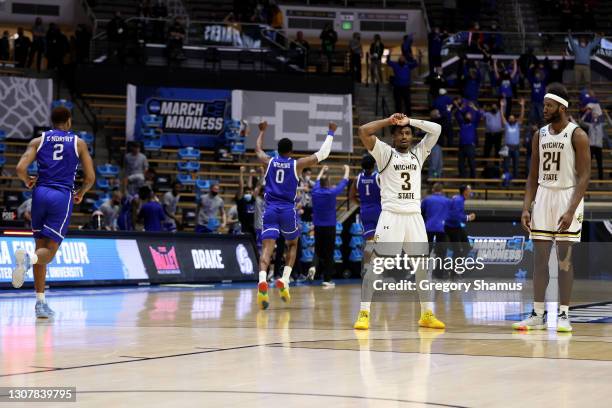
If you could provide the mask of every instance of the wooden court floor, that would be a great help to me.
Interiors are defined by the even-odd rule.
[[[47,299],[58,315],[50,321],[36,321],[33,314],[34,300],[29,291],[0,291],[0,387],[76,386],[77,403],[0,403],[4,406],[65,407],[475,407],[612,407],[612,323],[573,323],[574,334],[559,334],[552,330],[531,333],[513,333],[508,319],[531,307],[520,302],[465,303],[449,297],[436,300],[437,315],[447,323],[447,330],[417,329],[418,303],[379,303],[372,306],[372,330],[358,333],[351,328],[360,302],[360,285],[352,284],[325,290],[317,286],[292,287],[292,304],[284,305],[273,291],[269,311],[257,311],[254,289],[248,287],[223,289],[183,288],[76,289],[51,291]],[[576,283],[576,291],[586,296],[591,291],[612,301],[612,285],[606,282]]]

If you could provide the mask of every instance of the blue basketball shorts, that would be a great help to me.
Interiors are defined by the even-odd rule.
[[[49,238],[58,243],[61,243],[67,232],[73,207],[73,196],[71,190],[53,188],[42,186],[36,186],[33,192],[32,199],[32,209],[31,213],[32,219],[32,229],[35,238]]]
[[[286,240],[293,240],[299,237],[299,232],[297,214],[294,207],[278,207],[268,204],[266,207],[263,217],[263,228],[261,240],[272,239],[276,240],[282,232],[282,234]]]

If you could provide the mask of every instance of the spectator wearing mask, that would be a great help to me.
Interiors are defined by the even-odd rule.
[[[379,34],[375,34],[373,43],[370,46],[369,52],[370,56],[370,71],[371,79],[372,83],[378,84],[382,82],[382,59],[384,52],[385,47],[383,43]]]
[[[144,231],[149,232],[159,232],[163,231],[162,224],[165,218],[165,213],[159,201],[149,186],[144,186],[139,189],[139,195],[141,202],[140,210],[138,214],[138,219],[144,224]]]
[[[145,155],[140,152],[140,144],[137,142],[130,142],[128,145],[129,152],[125,154],[124,159],[125,179],[124,181],[130,194],[135,194],[141,186],[143,186],[145,182],[145,173],[149,168],[148,160]]]
[[[330,73],[332,72],[335,48],[336,43],[338,39],[337,33],[333,28],[331,23],[327,23],[324,28],[320,35],[322,53],[325,58],[327,62],[327,72]]]
[[[31,40],[25,35],[22,27],[19,27],[17,31],[17,37],[14,41],[14,58],[16,62],[16,66],[19,68],[25,68],[28,56],[29,51],[31,46]]]
[[[164,211],[165,217],[163,225],[165,231],[172,232],[177,232],[177,223],[179,222],[177,213],[178,205],[181,196],[180,193],[180,183],[176,182],[172,182],[172,188],[163,195],[162,200],[162,206]]]
[[[452,197],[447,219],[445,222],[445,231],[452,250],[454,258],[463,257],[468,253],[468,240],[465,228],[467,223],[475,220],[476,216],[474,213],[466,214],[465,209],[465,202],[471,195],[472,190],[470,185],[462,185],[459,189],[459,194]]]
[[[237,214],[241,227],[242,233],[249,233],[254,237],[256,236],[255,229],[255,211],[256,201],[253,187],[252,186],[252,179],[250,183],[245,183],[245,175],[246,167],[240,166],[240,172],[239,189],[237,199]]]
[[[8,31],[4,31],[2,36],[0,39],[0,60],[3,61],[8,61],[10,58],[10,48],[9,33]]]
[[[123,196],[121,192],[117,190],[113,192],[111,197],[102,204],[99,209],[103,213],[102,224],[102,228],[107,230],[114,231],[118,230],[118,220],[121,210],[121,204]]]
[[[489,109],[484,113],[485,123],[485,141],[483,157],[498,157],[498,153],[501,147],[502,136],[504,129],[502,124],[501,113],[498,108],[497,103],[492,103]],[[493,155],[491,155],[491,150],[493,150]]]
[[[392,61],[390,55],[387,61],[388,65],[392,68],[394,73],[393,84],[393,91],[395,106],[395,112],[400,112],[404,113],[408,116],[411,116],[411,92],[410,88],[411,84],[411,70],[419,64],[414,59],[407,61],[402,54],[399,58],[397,62]]]
[[[45,51],[45,40],[46,32],[41,18],[37,17],[34,24],[32,28],[32,32],[33,38],[32,45],[30,50],[28,67],[32,67],[34,63],[34,58],[36,58],[36,68],[38,73],[41,69],[41,64],[43,55]]]
[[[215,184],[210,187],[210,193],[201,195],[197,210],[197,224],[194,232],[203,233],[211,233],[224,228],[226,225],[226,214],[224,208],[224,201],[219,195],[219,184]],[[218,225],[218,228],[213,228]]]
[[[30,198],[20,204],[16,211],[17,219],[23,220],[25,228],[31,228],[31,219],[32,199]]]
[[[577,41],[568,31],[569,43],[569,47],[574,55],[575,61],[574,59],[575,82],[578,87],[589,87],[591,83],[591,73],[590,60],[592,52],[599,44],[601,40],[600,36],[596,34],[594,38],[589,43],[586,37],[581,37]]]
[[[362,49],[361,38],[360,33],[353,33],[352,39],[349,43],[350,55],[350,70],[354,81],[360,84],[362,75],[361,70],[361,62],[363,50]]]
[[[477,128],[481,114],[471,102],[470,105],[470,109],[465,111],[465,113],[461,112],[459,104],[455,100],[455,115],[460,127],[459,136],[459,144],[458,165],[459,175],[462,179],[466,177],[465,164],[466,159],[470,170],[469,177],[472,178],[476,178],[475,154],[477,143]]]
[[[476,102],[478,101],[481,83],[481,74],[480,70],[476,65],[470,64],[466,64],[464,67],[463,77],[464,75],[464,89],[463,96],[468,100],[472,102]]]
[[[435,70],[435,69],[442,66],[441,53],[444,40],[448,35],[441,32],[440,27],[436,26],[432,30],[428,35],[428,58],[429,62],[430,76]]]
[[[434,250],[438,257],[444,258],[446,251],[443,244],[447,241],[445,229],[445,224],[448,217],[451,205],[451,200],[444,195],[443,188],[443,184],[438,182],[433,185],[431,194],[424,198],[421,203],[421,211],[425,224],[427,234],[430,245],[429,251]]]
[[[500,72],[499,73],[497,60],[494,60],[493,63],[496,81],[499,87],[499,96],[505,99],[505,109],[501,112],[507,117],[509,117],[511,112],[513,96],[514,95],[513,86],[516,82],[517,76],[517,64],[516,60],[513,60],[513,68],[510,73],[505,69]]]
[[[454,132],[452,124],[452,115],[453,101],[445,88],[441,88],[437,97],[433,103],[433,107],[439,111],[442,120],[441,123],[442,127],[441,136],[439,140],[442,145],[449,147],[453,146]]]
[[[531,102],[529,122],[541,125],[543,124],[543,107],[545,91],[547,83],[546,73],[545,70],[532,68],[528,74],[528,80],[531,86]]]
[[[603,140],[605,136],[605,120],[603,114],[596,115],[594,112],[591,116],[592,121],[588,122],[584,119],[590,114],[589,109],[583,115],[580,122],[580,126],[587,129],[590,143],[591,157],[594,156],[597,162],[598,174],[598,179],[604,180],[602,153],[603,145]]]
[[[344,176],[340,183],[335,186],[331,186],[328,174],[328,167],[324,166],[320,172],[312,192],[313,206],[313,222],[315,230],[315,253],[319,264],[316,270],[321,272],[323,276],[323,286],[330,289],[336,285],[332,282],[332,278],[335,268],[334,259],[334,255],[336,232],[336,197],[345,189],[348,184],[349,178],[349,166],[344,165]]]
[[[500,100],[502,115],[501,120],[504,127],[504,142],[508,149],[507,155],[504,159],[504,173],[509,173],[509,164],[511,160],[513,168],[512,173],[513,178],[518,178],[518,170],[519,154],[521,127],[524,119],[525,101],[522,97],[519,102],[520,104],[520,115],[518,119],[512,113],[507,119],[503,113],[505,109],[505,100]]]

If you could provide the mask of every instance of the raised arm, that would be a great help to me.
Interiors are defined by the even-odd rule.
[[[36,182],[36,178],[30,178],[27,170],[29,165],[33,163],[36,159],[36,154],[39,146],[42,140],[41,136],[31,140],[28,145],[26,150],[21,157],[16,167],[16,173],[20,180],[25,184],[28,189],[32,189]]]
[[[244,194],[244,178],[245,166],[240,166],[239,172],[240,171],[239,184],[238,199],[242,198]]]
[[[591,173],[591,156],[588,136],[581,128],[577,128],[572,135],[572,144],[576,155],[575,166],[577,177],[576,184],[568,207],[565,212],[558,221],[558,232],[566,231],[570,226],[574,217],[576,209],[583,198],[588,187]]]
[[[507,124],[507,120],[505,116],[505,112],[506,102],[505,98],[501,98],[499,104],[500,102],[500,108],[499,113],[500,111],[501,122],[502,126],[505,126]]]
[[[513,61],[513,69],[511,73],[511,78],[514,78],[516,75],[518,71],[518,66],[517,61],[515,58]]]
[[[497,79],[499,79],[499,73],[497,63],[497,58],[493,59],[493,65],[495,77]]]
[[[266,128],[268,124],[264,121],[258,124],[259,132],[257,138],[255,150],[256,155],[258,160],[262,163],[267,165],[271,159],[263,150],[263,140]]]
[[[348,165],[344,165],[343,168],[344,168],[344,172],[343,179],[333,188],[332,192],[336,195],[340,194],[345,188],[348,184],[349,178],[350,169]]]
[[[328,126],[328,132],[325,140],[319,150],[315,153],[309,156],[298,159],[296,163],[297,171],[299,175],[302,169],[313,166],[321,162],[326,159],[329,155],[331,151],[333,140],[334,133],[337,129],[337,124],[331,121]]]
[[[349,188],[349,199],[351,202],[358,203],[360,202],[358,193],[357,188],[357,179],[352,183],[351,184]]]
[[[405,117],[405,115],[399,114],[396,113],[388,118],[374,121],[370,122],[359,127],[358,132],[359,137],[361,141],[368,151],[372,151],[376,142],[377,137],[376,137],[375,133],[380,130],[386,127],[398,124],[401,119]]]
[[[82,200],[84,195],[93,187],[95,180],[95,172],[93,162],[86,144],[82,139],[78,139],[77,145],[77,149],[79,156],[84,175],[83,182],[81,187],[74,195],[74,203],[79,204]]]
[[[518,123],[521,124],[523,124],[524,119],[525,115],[525,100],[524,98],[520,98],[519,102],[520,106],[520,114],[518,119]]]
[[[521,219],[521,223],[524,229],[529,232],[531,231],[531,215],[530,213],[531,205],[535,197],[538,186],[539,162],[539,131],[535,131],[532,140],[532,150],[529,174],[527,179],[522,212]]]
[[[330,168],[326,165],[324,165],[321,169],[317,176],[316,181],[319,181],[325,174],[328,170]]]
[[[440,124],[428,121],[416,119],[409,119],[409,124],[426,132],[425,136],[423,138],[419,144],[423,147],[426,152],[430,152],[437,142],[441,133],[441,129],[442,129]]]

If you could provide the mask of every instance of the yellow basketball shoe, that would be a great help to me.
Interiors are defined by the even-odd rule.
[[[421,327],[425,327],[435,329],[445,329],[445,324],[436,318],[432,311],[428,310],[421,314],[418,324]]]
[[[258,283],[258,287],[257,302],[261,310],[266,310],[269,306],[268,285],[266,281]]]
[[[276,288],[279,289],[279,294],[284,303],[289,303],[291,298],[289,290],[289,284],[284,282],[282,279],[277,279],[275,283]]]
[[[369,328],[369,311],[363,310],[361,310],[355,323],[354,324],[354,329],[361,330],[368,330]]]

